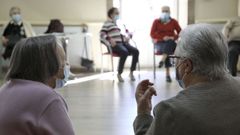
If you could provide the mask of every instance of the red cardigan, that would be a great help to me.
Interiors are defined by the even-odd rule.
[[[163,41],[163,37],[166,36],[173,36],[176,41],[181,30],[181,28],[178,23],[175,19],[171,19],[167,24],[163,24],[159,19],[155,19],[157,20],[154,20],[151,30],[151,34],[150,34],[152,38],[153,39],[158,42],[161,41]]]

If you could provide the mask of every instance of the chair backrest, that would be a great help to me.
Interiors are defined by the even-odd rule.
[[[100,46],[102,55],[104,52],[103,51],[103,47],[102,49],[103,45],[107,48],[108,53],[112,54],[112,48],[104,43],[105,42],[100,41],[100,44],[101,48]]]

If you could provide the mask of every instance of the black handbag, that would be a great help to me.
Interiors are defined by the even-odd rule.
[[[82,52],[81,62],[81,66],[85,67],[86,68],[88,69],[86,70],[92,70],[94,65],[94,61],[89,59],[88,56],[87,44],[86,37],[84,37],[84,44]],[[86,55],[86,58],[83,57],[84,51]]]
[[[88,58],[81,57],[81,66],[86,67],[88,70],[93,69],[93,64],[94,66],[93,60],[89,60]]]

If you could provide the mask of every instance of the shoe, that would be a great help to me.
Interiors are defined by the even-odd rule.
[[[74,74],[71,72],[69,72],[69,78],[67,79],[72,80],[75,78],[76,78],[76,74]]]
[[[158,67],[161,68],[163,67],[164,63],[163,61],[160,61]]]
[[[171,84],[172,80],[170,76],[166,76],[166,80],[169,84],[170,82]]]
[[[135,76],[134,78],[133,72],[130,72],[129,76],[131,81],[135,81]]]
[[[124,82],[124,81],[121,75],[119,74],[117,74],[117,79],[118,77],[119,82]]]

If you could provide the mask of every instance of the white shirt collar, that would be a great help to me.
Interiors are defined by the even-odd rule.
[[[19,26],[24,22],[21,21],[17,23],[17,25],[19,25]],[[13,19],[12,21],[11,19],[10,24],[16,24],[16,23],[14,23]]]

